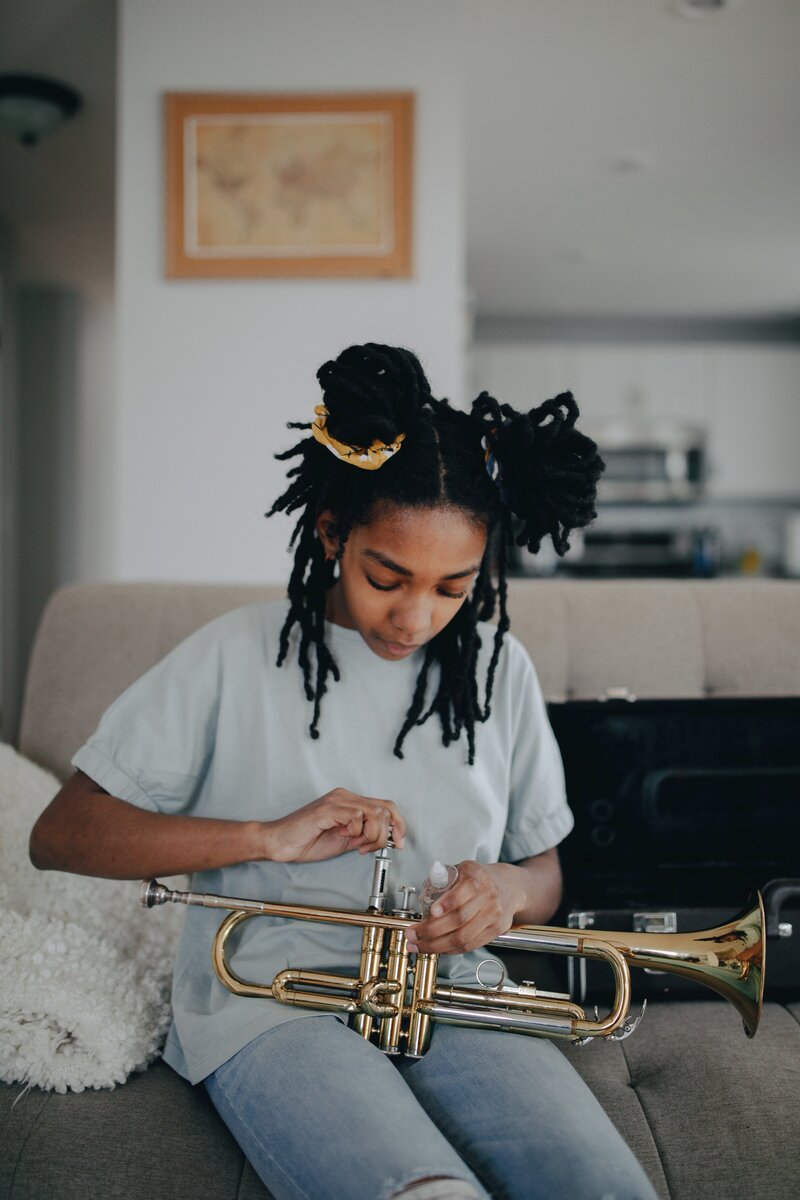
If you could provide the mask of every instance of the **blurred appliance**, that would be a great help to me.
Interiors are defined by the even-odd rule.
[[[800,511],[793,511],[788,513],[785,520],[784,541],[784,565],[785,573],[791,577],[800,577]]]
[[[575,553],[569,552],[558,566],[558,573],[590,577],[712,577],[717,573],[720,557],[720,540],[718,531],[712,528],[675,528],[660,526],[625,528],[591,527],[583,532],[582,543]]]
[[[705,473],[706,443],[705,433],[701,428],[670,422],[647,422],[620,419],[604,422],[586,430],[597,443],[607,467],[600,481],[598,499],[602,502],[644,502],[689,501],[698,499],[702,493]]]

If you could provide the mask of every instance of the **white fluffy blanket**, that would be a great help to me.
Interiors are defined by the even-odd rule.
[[[184,914],[179,906],[167,906],[148,911],[139,906],[137,882],[96,879],[59,872],[37,871],[28,860],[28,839],[35,820],[60,787],[57,779],[20,756],[12,747],[0,743],[0,1079],[62,1092],[114,1087],[134,1071],[143,1069],[159,1055],[170,1020],[169,989],[176,942]]]

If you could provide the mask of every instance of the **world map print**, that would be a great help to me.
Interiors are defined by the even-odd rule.
[[[391,122],[385,113],[198,115],[185,123],[185,252],[199,257],[360,255],[385,254],[392,249]]]

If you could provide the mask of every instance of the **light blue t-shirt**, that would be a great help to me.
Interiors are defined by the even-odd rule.
[[[522,645],[507,634],[494,681],[491,718],[476,728],[476,764],[467,764],[466,737],[445,749],[437,716],[407,735],[401,761],[392,750],[410,702],[423,650],[396,662],[375,656],[357,631],[326,624],[326,639],[342,673],[340,682],[331,681],[322,702],[319,739],[309,736],[311,713],[297,660],[297,629],[283,667],[275,666],[286,604],[259,603],[228,613],[194,633],[131,687],[105,713],[98,728],[72,762],[113,795],[149,811],[241,820],[271,820],[294,811],[339,785],[357,794],[393,800],[406,818],[406,848],[394,852],[390,891],[407,882],[419,887],[434,860],[516,861],[552,848],[571,830],[573,819],[566,802],[562,764],[533,667]],[[168,1064],[196,1084],[264,1030],[310,1012],[268,999],[236,997],[217,980],[210,963],[210,946],[224,913],[194,906],[187,911],[173,976],[173,1022],[163,1054]],[[191,889],[230,896],[364,910],[368,904],[374,857],[351,852],[319,863],[251,862],[194,874]],[[232,941],[231,966],[240,977],[266,984],[286,966],[353,971],[359,960],[361,929],[260,917],[247,921]],[[481,953],[441,957],[440,975],[461,980],[472,978]],[[478,677],[482,687],[495,630],[482,625]]]

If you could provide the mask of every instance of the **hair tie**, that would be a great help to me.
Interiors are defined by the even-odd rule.
[[[312,422],[311,431],[316,441],[323,445],[340,460],[364,470],[376,470],[397,453],[405,438],[405,433],[399,433],[391,444],[376,438],[368,448],[350,446],[333,438],[327,428],[328,410],[325,405],[320,405],[315,408],[316,419]]]
[[[487,474],[497,488],[503,505],[508,503],[508,494],[503,479],[499,461],[490,440],[497,431],[497,425],[490,428],[481,440],[481,445],[484,451],[484,457]]]

